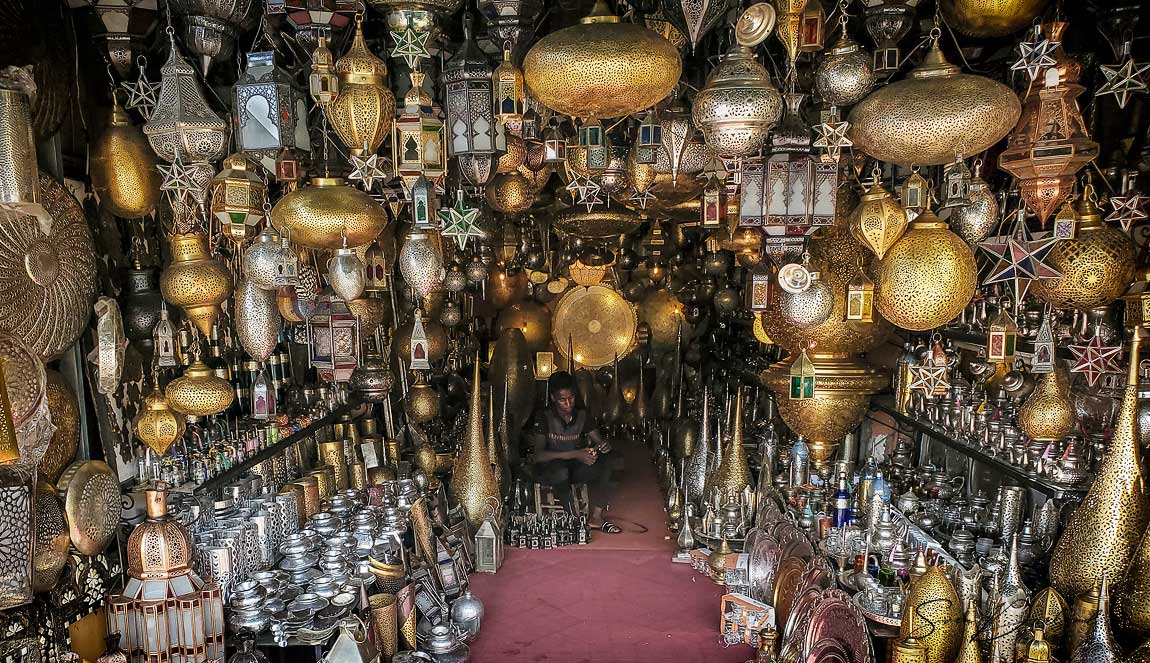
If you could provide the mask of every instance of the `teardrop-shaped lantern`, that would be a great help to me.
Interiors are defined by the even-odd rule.
[[[894,245],[907,229],[908,221],[906,213],[890,193],[877,181],[862,195],[859,204],[851,214],[849,221],[851,231],[855,238],[872,251],[881,260],[889,248]]]
[[[400,272],[405,282],[421,296],[425,297],[442,283],[445,275],[442,255],[439,248],[433,243],[428,231],[416,229],[408,237],[401,249],[397,258]]]
[[[361,17],[358,21],[350,49],[335,64],[335,70],[339,77],[339,92],[334,101],[323,108],[332,127],[345,145],[354,155],[367,155],[374,154],[390,131],[395,114],[395,97],[386,83],[387,68],[385,63],[368,49],[365,43]]]
[[[161,291],[167,303],[182,307],[186,317],[194,323],[203,335],[209,336],[220,312],[220,305],[231,295],[233,288],[231,272],[223,263],[213,257],[209,250],[207,236],[199,231],[190,233],[170,236],[172,261],[162,272],[160,282]]]
[[[133,427],[138,438],[161,458],[176,440],[183,436],[186,424],[186,417],[172,408],[164,394],[155,384],[152,391],[145,397],[143,407],[133,421]]]
[[[159,199],[161,178],[156,167],[156,156],[141,130],[136,127],[113,94],[113,107],[109,125],[92,146],[89,166],[93,187],[102,205],[114,215],[129,219],[142,217],[152,213]]]
[[[240,281],[235,293],[235,323],[238,339],[244,350],[258,362],[266,361],[274,351],[279,339],[282,322],[276,303],[276,294],[274,290],[264,290],[249,278]]]

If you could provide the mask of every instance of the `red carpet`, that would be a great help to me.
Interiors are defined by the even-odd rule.
[[[685,565],[670,562],[675,546],[665,526],[665,515],[652,464],[641,447],[625,449],[627,468],[608,515],[627,531],[616,535],[597,534],[590,545],[537,551],[508,548],[503,566],[497,575],[472,574],[470,587],[486,606],[479,639],[471,645],[473,663],[553,662],[558,663],[740,663],[754,656],[748,646],[723,647],[718,628],[722,589]],[[640,525],[649,529],[646,533],[634,532]]]

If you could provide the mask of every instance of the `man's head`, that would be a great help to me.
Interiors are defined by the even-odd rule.
[[[548,381],[548,388],[551,402],[557,413],[565,417],[573,416],[577,400],[577,385],[573,376],[566,372],[557,372],[552,374]]]

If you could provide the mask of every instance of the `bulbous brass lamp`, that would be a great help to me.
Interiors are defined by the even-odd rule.
[[[1041,12],[1048,0],[940,0],[939,4],[943,15],[949,25],[965,34],[977,37],[993,37],[1007,35],[1029,25],[1032,19]]]
[[[113,107],[109,125],[92,147],[90,158],[90,171],[94,190],[105,208],[116,216],[130,219],[146,216],[154,210],[159,198],[161,180],[156,165],[156,156],[140,128],[136,127],[113,94]]]
[[[207,236],[198,232],[170,236],[172,261],[161,273],[160,286],[164,298],[169,304],[180,306],[186,315],[205,336],[209,336],[220,312],[220,305],[231,295],[233,288],[231,273],[227,266],[212,256],[209,249]]]
[[[851,126],[849,135],[855,147],[876,159],[901,165],[939,165],[983,151],[996,143],[1014,128],[1022,110],[1019,100],[1009,87],[985,77],[961,73],[960,69],[947,61],[936,41],[921,64],[904,79],[882,87],[855,105],[848,118]]]
[[[339,77],[339,92],[334,101],[323,108],[333,129],[352,153],[358,155],[374,154],[390,131],[395,114],[395,98],[386,83],[387,65],[367,48],[362,29],[362,20],[358,20],[351,48],[335,64],[335,70]]]
[[[345,235],[349,246],[361,246],[371,243],[383,230],[389,222],[386,210],[367,194],[357,189],[347,186],[344,179],[332,177],[314,177],[310,184],[282,197],[271,210],[271,223],[281,234],[289,233],[293,243],[312,248],[334,250],[341,247]]]
[[[524,77],[531,96],[557,112],[575,117],[613,118],[637,112],[649,107],[666,97],[679,79],[682,68],[681,56],[675,46],[658,34],[640,25],[622,22],[612,14],[603,0],[597,0],[593,9],[579,24],[552,33],[539,40],[528,52],[524,61]]]
[[[876,286],[875,305],[885,318],[897,326],[914,331],[925,331],[942,325],[957,316],[968,304],[977,286],[977,270],[974,257],[968,245],[928,208],[914,220],[904,235],[893,245],[879,262],[875,277]]]
[[[164,394],[154,385],[152,391],[145,397],[143,407],[133,421],[133,427],[139,439],[160,457],[183,435],[186,427],[186,417],[172,408]]]
[[[167,385],[165,393],[169,405],[178,412],[191,416],[211,416],[224,411],[233,403],[235,393],[230,383],[226,380],[215,375],[212,369],[197,357],[181,377],[177,378]]]
[[[750,48],[736,43],[727,52],[720,63],[708,76],[706,85],[696,96],[692,109],[693,122],[701,129],[707,142],[719,156],[730,158],[745,157],[757,153],[766,142],[769,132],[782,117],[783,107],[782,97],[772,83],[766,70],[755,58]]]

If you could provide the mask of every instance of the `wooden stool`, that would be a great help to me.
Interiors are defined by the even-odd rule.
[[[561,500],[556,495],[552,486],[538,483],[534,483],[534,490],[536,514],[542,516],[545,511],[562,511],[564,507]],[[588,488],[586,483],[571,484],[576,508],[580,514],[588,514],[590,509]]]

